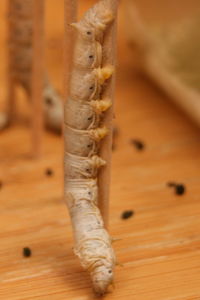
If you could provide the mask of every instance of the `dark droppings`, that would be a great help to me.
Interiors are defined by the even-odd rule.
[[[144,150],[145,146],[143,142],[141,140],[137,139],[131,139],[130,141],[131,145],[133,145],[136,149],[140,151]]]
[[[175,194],[178,195],[183,195],[185,193],[186,189],[185,185],[183,184],[179,184],[172,182],[168,182],[167,185],[169,187],[173,187],[175,191]]]
[[[53,174],[53,170],[49,168],[48,167],[45,171],[46,176],[52,176]]]
[[[32,254],[31,249],[28,247],[24,247],[23,250],[23,256],[26,257],[30,257]]]
[[[134,211],[132,210],[128,210],[124,211],[121,215],[122,220],[123,219],[127,219],[133,216],[134,215]]]

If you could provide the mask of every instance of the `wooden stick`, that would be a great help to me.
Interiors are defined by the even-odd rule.
[[[44,0],[35,0],[33,10],[33,54],[32,77],[32,103],[33,107],[32,124],[32,132],[33,138],[32,142],[33,152],[34,156],[38,156],[41,154],[43,129],[43,98],[44,76],[44,47],[43,43],[44,39]]]
[[[16,100],[15,83],[12,74],[12,62],[10,46],[11,38],[12,38],[11,33],[11,22],[10,17],[11,12],[12,0],[9,0],[8,3],[7,12],[8,16],[8,20],[7,25],[8,23],[7,30],[8,43],[7,46],[8,46],[7,53],[7,68],[6,72],[7,72],[6,76],[7,78],[7,110],[8,120],[10,124],[13,120],[15,116],[16,110],[16,106],[15,104]]]
[[[149,30],[146,26],[139,14],[135,6],[130,1],[130,6],[128,6],[128,12],[130,15],[132,28],[130,34],[130,39],[133,39],[138,48],[141,55],[141,63],[144,70],[148,75],[150,77],[170,96],[175,103],[179,106],[200,126],[200,104],[199,99],[200,97],[198,92],[186,86],[174,75],[167,70],[164,66],[158,50],[158,46],[154,44],[154,41],[149,33]]]
[[[200,97],[199,93],[192,89],[185,86],[173,75],[163,68],[159,62],[156,57],[150,57],[146,61],[146,65],[145,67],[147,74],[161,86],[164,90],[174,101],[178,105],[200,126]]]
[[[100,157],[107,162],[105,167],[100,170],[99,175],[99,207],[104,220],[105,226],[108,227],[109,213],[109,197],[110,189],[111,167],[112,145],[113,120],[114,110],[115,87],[116,67],[116,61],[117,29],[117,12],[119,0],[107,0],[112,9],[115,19],[108,31],[106,35],[104,40],[103,59],[103,65],[110,64],[115,67],[115,73],[110,80],[109,85],[106,89],[106,94],[112,101],[112,106],[105,114],[104,124],[109,131],[109,133],[103,141],[100,151]]]
[[[64,89],[65,101],[67,101],[69,90],[69,77],[72,65],[73,46],[74,42],[74,32],[73,28],[68,24],[70,24],[77,21],[77,0],[65,0],[65,13],[64,20],[65,28],[64,49],[64,64],[65,68],[64,81]]]

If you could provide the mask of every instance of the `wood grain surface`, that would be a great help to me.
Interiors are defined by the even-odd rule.
[[[113,237],[119,239],[114,245],[119,264],[116,268],[115,289],[104,298],[110,300],[124,299],[143,300],[200,300],[200,179],[199,175],[200,157],[200,130],[170,102],[168,98],[145,78],[135,73],[133,67],[134,59],[126,44],[122,6],[120,10],[117,91],[115,121],[119,133],[115,141],[113,156],[110,207],[110,232]],[[44,139],[44,156],[37,160],[30,158],[30,131],[28,119],[30,108],[24,99],[23,94],[19,91],[21,98],[18,104],[18,119],[13,126],[0,134],[0,291],[0,299],[5,300],[51,300],[88,300],[95,299],[88,276],[82,269],[73,253],[73,241],[69,217],[63,199],[63,143],[61,137],[46,132]],[[52,77],[59,88],[63,86],[61,67],[61,55],[63,33],[62,18],[53,22],[49,19],[55,12],[62,16],[62,1],[50,0],[47,4],[47,62]],[[5,1],[0,2],[0,55],[1,59],[0,70],[0,96],[2,107],[4,103],[6,80],[4,72],[6,68],[4,47],[5,39]],[[181,196],[174,195],[174,190],[166,185],[169,181],[184,183],[186,187],[186,193]],[[138,151],[129,143],[134,137],[141,140],[145,146],[143,151]],[[127,220],[121,220],[121,212],[134,209],[135,214]],[[27,259],[23,257],[23,247],[30,247],[33,255]],[[49,167],[53,172],[51,176],[47,176]],[[92,1],[83,2],[87,7]]]

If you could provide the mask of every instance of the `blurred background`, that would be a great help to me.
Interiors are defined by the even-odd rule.
[[[124,267],[118,266],[116,272],[116,287],[113,293],[108,295],[107,299],[123,299],[127,297],[136,300],[187,300],[200,299],[200,253],[199,249],[200,211],[199,193],[200,187],[199,167],[200,163],[200,143],[198,119],[199,67],[199,50],[198,28],[200,3],[196,0],[161,0],[122,1],[119,10],[118,35],[118,54],[113,146],[112,174],[110,204],[110,223],[109,228],[112,236],[120,240],[114,244],[119,263]],[[0,296],[1,300],[26,299],[93,299],[89,279],[80,266],[72,251],[73,244],[70,221],[63,199],[63,137],[46,130],[43,139],[43,153],[39,159],[32,159],[31,154],[31,139],[30,124],[31,108],[22,89],[18,88],[17,112],[14,124],[0,133]],[[64,0],[45,0],[45,51],[46,67],[53,82],[58,90],[63,94],[63,72]],[[6,33],[7,0],[0,0],[0,111],[6,108],[6,70],[7,66]],[[80,1],[79,16],[96,1],[84,0]],[[28,260],[22,256],[22,248],[29,246],[33,254]],[[139,21],[145,31],[137,31],[135,20]],[[184,45],[192,46],[186,52],[182,43],[184,39]],[[177,61],[181,63],[182,69],[177,68]],[[182,99],[186,104],[183,110]]]

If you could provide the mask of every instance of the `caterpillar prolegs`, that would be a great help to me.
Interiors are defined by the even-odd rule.
[[[10,2],[9,21],[10,33],[9,40],[9,46],[11,70],[12,74],[11,75],[14,81],[15,82],[23,87],[29,98],[31,93],[32,60],[33,52],[33,6],[34,0],[11,0]],[[54,130],[59,131],[61,130],[61,126],[63,119],[63,107],[62,100],[60,96],[49,81],[46,74],[44,84],[43,96],[44,102],[44,112],[45,120],[47,127]]]
[[[107,128],[103,126],[104,112],[110,108],[111,104],[111,99],[104,98],[104,94],[109,84],[108,80],[112,75],[113,71],[113,66],[107,65],[103,65],[104,41],[104,36],[108,27],[114,18],[109,1],[105,0],[101,0],[94,6],[90,10],[86,12],[81,21],[72,25],[76,30],[76,35],[74,48],[73,63],[69,87],[69,97],[66,102],[64,111],[65,117],[65,143],[66,147],[65,158],[65,199],[68,206],[72,221],[75,243],[75,253],[80,259],[82,266],[90,273],[95,291],[99,294],[105,293],[108,287],[113,282],[113,272],[115,264],[115,257],[111,243],[111,239],[108,233],[105,229],[98,205],[98,169],[105,166],[106,162],[99,156],[99,152],[101,140],[105,137],[108,132]]]

